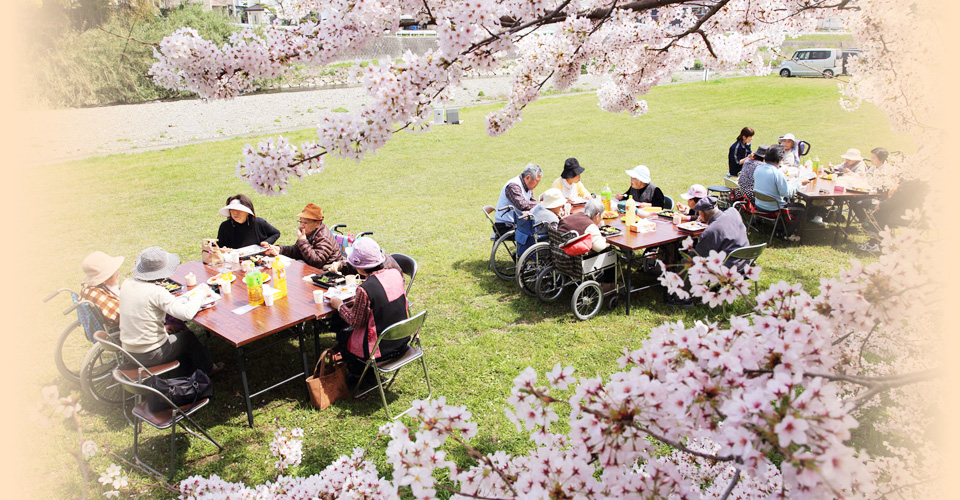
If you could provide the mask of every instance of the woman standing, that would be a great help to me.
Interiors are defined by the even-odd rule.
[[[218,237],[219,246],[232,249],[236,249],[265,242],[272,244],[279,238],[280,232],[265,220],[256,216],[252,202],[246,195],[238,194],[228,198],[225,206],[219,210],[219,214],[228,218],[219,226]]]
[[[749,127],[744,127],[741,131],[736,141],[730,146],[728,154],[728,164],[729,174],[734,177],[738,176],[746,159],[752,154],[751,144],[755,131]]]

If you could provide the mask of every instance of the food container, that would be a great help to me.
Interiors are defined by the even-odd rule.
[[[834,192],[839,193],[843,193],[845,190],[846,189],[842,186],[834,186]]]
[[[627,226],[631,232],[643,233],[652,232],[656,231],[656,225],[653,221],[647,220],[639,220]]]

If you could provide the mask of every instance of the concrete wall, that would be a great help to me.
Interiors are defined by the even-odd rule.
[[[357,58],[362,60],[385,59],[396,59],[401,57],[403,53],[409,50],[416,54],[422,54],[438,47],[437,38],[430,36],[388,36],[371,41],[362,49],[344,57],[343,60],[351,61]]]

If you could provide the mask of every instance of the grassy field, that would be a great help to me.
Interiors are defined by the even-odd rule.
[[[460,126],[441,126],[423,134],[403,133],[362,163],[330,160],[325,171],[293,186],[284,197],[252,196],[258,213],[282,230],[281,243],[293,242],[296,212],[309,201],[322,205],[328,223],[346,223],[351,231],[370,230],[387,251],[405,253],[419,260],[420,272],[411,292],[412,310],[429,310],[423,337],[435,396],[444,395],[453,404],[467,405],[480,425],[477,448],[522,452],[531,445],[505,418],[503,410],[512,379],[528,365],[544,371],[558,362],[574,365],[580,375],[609,374],[623,348],[638,348],[651,328],[666,320],[717,318],[719,313],[700,307],[680,311],[663,305],[659,291],[636,294],[632,315],[606,310],[588,322],[576,322],[569,309],[569,291],[557,305],[543,305],[496,278],[487,268],[490,228],[479,207],[494,202],[501,186],[528,162],[540,164],[546,171],[538,195],[559,175],[564,159],[573,155],[586,169],[582,182],[596,193],[606,184],[621,192],[629,183],[624,171],[641,163],[651,167],[654,182],[675,200],[691,183],[718,184],[726,170],[726,151],[744,125],[757,129],[754,145],[770,143],[788,131],[813,144],[812,156],[836,162],[848,147],[914,150],[908,140],[891,132],[882,113],[868,105],[854,113],[840,110],[835,80],[765,78],[731,79],[656,88],[648,97],[650,113],[638,119],[601,112],[593,95],[548,98],[529,106],[518,125],[500,138],[485,135],[483,118],[494,106],[462,109]],[[256,138],[242,138],[154,152],[104,157],[24,171],[24,183],[44,186],[29,208],[50,244],[37,277],[41,288],[27,290],[34,304],[47,292],[61,286],[78,287],[81,259],[95,248],[127,258],[121,273],[125,278],[138,250],[158,244],[188,260],[198,259],[201,238],[214,236],[222,218],[215,213],[229,195],[252,190],[234,175],[241,145]],[[220,456],[199,440],[180,439],[178,480],[197,473],[256,484],[273,478],[269,442],[276,425],[305,428],[305,460],[296,473],[315,474],[341,454],[370,443],[386,419],[377,398],[339,403],[320,413],[310,407],[298,382],[255,399],[256,428],[247,428],[233,350],[215,338],[201,337],[228,368],[215,379],[217,398],[199,419],[226,448]],[[811,288],[859,254],[853,241],[834,248],[826,240],[802,246],[777,243],[762,256],[762,286],[781,280],[798,281]],[[78,473],[68,454],[76,442],[69,426],[45,427],[38,451],[38,495],[72,497],[79,493]],[[24,356],[38,361],[32,383],[71,389],[58,375],[51,360],[55,338],[69,320],[59,314],[69,302],[63,297],[58,303],[44,305],[34,319],[36,342]],[[84,434],[120,456],[131,457],[132,432],[117,409],[85,405]],[[292,342],[267,352],[252,363],[251,376],[259,387],[298,366],[296,346]],[[397,381],[393,408],[398,410],[423,388],[419,375],[411,370]],[[165,461],[166,435],[148,431],[147,449],[156,464]],[[373,445],[370,455],[384,472],[383,441]],[[102,471],[111,460],[102,452],[92,463]],[[334,344],[332,333],[320,336],[323,347]],[[297,141],[309,138],[314,130],[291,134]]]

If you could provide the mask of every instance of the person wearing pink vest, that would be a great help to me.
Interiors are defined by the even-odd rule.
[[[339,331],[336,336],[338,347],[347,365],[350,378],[359,377],[371,351],[375,346],[379,335],[388,327],[407,318],[409,314],[403,276],[397,269],[384,267],[386,256],[378,244],[371,238],[365,237],[354,242],[353,250],[347,260],[364,278],[363,283],[358,287],[352,304],[347,305],[338,297],[331,297],[331,306],[337,309],[341,319],[346,323],[347,327]],[[378,361],[402,356],[407,350],[409,337],[402,339],[383,341],[374,353]]]

